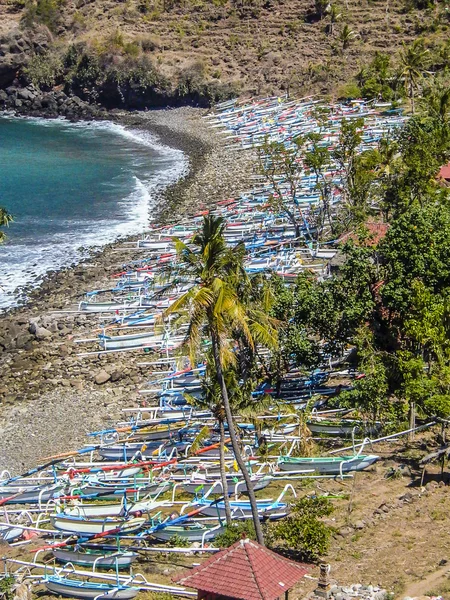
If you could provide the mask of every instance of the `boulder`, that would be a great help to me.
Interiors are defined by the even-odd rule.
[[[52,334],[49,330],[43,327],[38,326],[35,331],[34,336],[35,334],[36,339],[40,340],[44,340],[49,338],[53,335]]]
[[[94,378],[94,380],[97,385],[101,385],[105,383],[110,380],[111,376],[109,373],[108,373],[103,369],[97,373]]]

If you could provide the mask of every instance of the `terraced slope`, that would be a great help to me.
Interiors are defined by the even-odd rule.
[[[232,85],[240,92],[259,95],[290,91],[303,94],[314,92],[337,92],[341,83],[346,82],[379,51],[397,56],[399,48],[419,36],[425,36],[427,44],[436,45],[447,38],[448,18],[443,6],[436,4],[425,10],[412,9],[406,0],[336,0],[335,6],[338,17],[333,25],[329,13],[319,20],[314,2],[310,0],[212,0],[185,0],[169,6],[170,0],[128,0],[121,2],[110,0],[69,0],[58,7],[59,0],[46,0],[55,10],[43,19],[53,31],[53,46],[62,51],[71,44],[83,42],[100,54],[105,53],[120,67],[123,63],[144,56],[170,81],[181,81],[187,73],[203,80]],[[17,10],[10,5],[0,4],[0,31],[10,30],[14,23],[19,27],[25,14],[30,14],[30,8]],[[344,45],[343,32],[347,25],[350,33],[348,43]]]

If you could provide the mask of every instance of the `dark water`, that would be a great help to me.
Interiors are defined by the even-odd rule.
[[[16,288],[39,280],[49,270],[70,264],[87,254],[80,247],[100,246],[122,236],[144,231],[151,215],[152,197],[159,186],[166,185],[177,178],[185,168],[185,160],[182,153],[157,144],[150,134],[126,129],[113,123],[71,124],[63,121],[25,120],[0,116],[0,206],[6,207],[16,220],[6,231],[9,240],[0,249],[0,309],[17,304]]]

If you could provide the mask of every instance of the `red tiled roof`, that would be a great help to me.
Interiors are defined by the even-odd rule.
[[[274,600],[291,588],[307,573],[308,566],[284,558],[253,541],[248,540],[240,540],[230,547],[221,551],[190,571],[178,575],[174,580],[182,585],[203,591],[242,600]]]
[[[448,165],[442,166],[439,172],[439,177],[446,180],[450,180],[450,162]]]
[[[369,233],[369,239],[365,243],[366,246],[376,246],[386,235],[389,225],[388,223],[381,223],[369,222],[364,224]],[[349,239],[357,240],[357,236],[355,232],[350,232],[341,236],[338,241],[341,243],[346,241]]]

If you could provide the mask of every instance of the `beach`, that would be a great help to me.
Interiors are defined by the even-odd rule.
[[[124,240],[105,246],[74,267],[68,267],[47,276],[39,287],[29,292],[29,301],[25,306],[13,309],[0,318],[0,367],[2,374],[0,385],[1,418],[0,464],[17,472],[34,464],[42,458],[83,444],[87,433],[118,417],[121,408],[135,405],[140,399],[136,390],[148,377],[148,367],[137,365],[147,356],[142,352],[83,357],[74,356],[81,350],[74,341],[80,337],[93,337],[96,321],[82,314],[61,311],[73,310],[85,292],[107,284],[111,275],[120,270],[123,263],[142,257],[142,252],[124,250]],[[157,223],[175,222],[248,188],[253,172],[251,152],[237,152],[227,147],[225,139],[207,127],[202,117],[206,111],[192,108],[136,113],[115,112],[109,115],[110,119],[127,127],[151,132],[165,145],[183,151],[189,162],[188,170],[177,182],[164,189],[158,196],[153,217]]]

